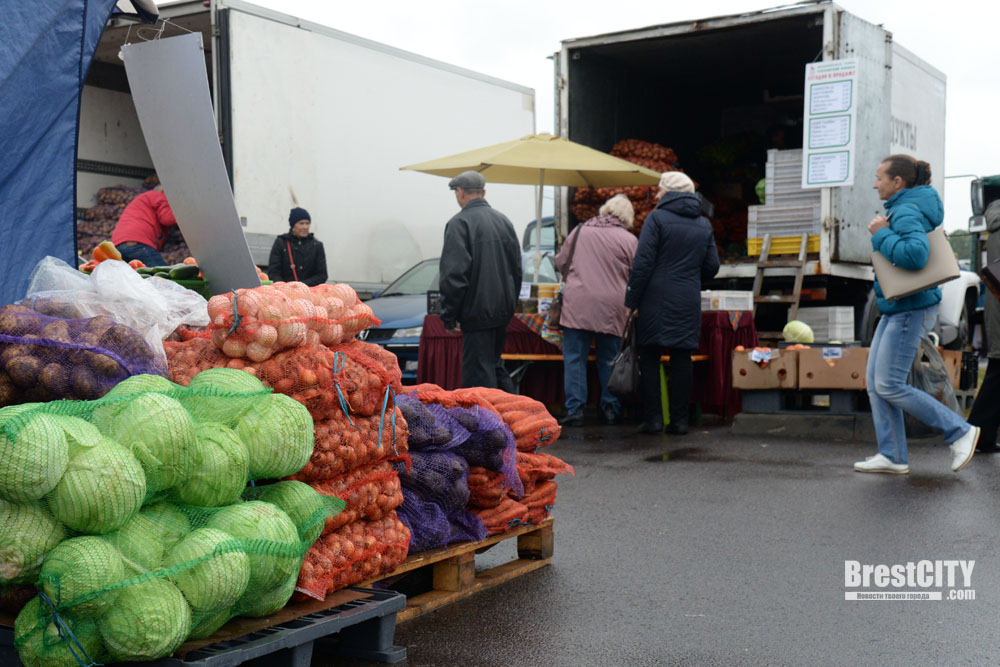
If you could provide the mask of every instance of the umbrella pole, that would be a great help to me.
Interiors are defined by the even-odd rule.
[[[536,208],[535,250],[533,258],[534,273],[533,278],[533,283],[537,284],[539,277],[539,271],[541,260],[540,244],[541,240],[542,216],[543,195],[545,171],[544,168],[540,170],[540,180],[537,197]]]

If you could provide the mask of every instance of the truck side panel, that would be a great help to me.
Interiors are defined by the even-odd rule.
[[[893,43],[892,56],[892,109],[890,153],[907,153],[930,163],[932,172],[932,183],[944,198],[946,89],[946,76],[897,43]]]
[[[246,232],[278,234],[287,232],[287,214],[294,201],[311,212],[314,234],[325,244],[330,278],[360,284],[386,284],[418,261],[439,255],[445,222],[459,209],[443,178],[398,170],[402,166],[516,138],[534,132],[534,93],[530,89],[489,80],[386,47],[307,24],[294,25],[249,11],[230,9],[229,14],[233,182],[238,211],[246,220]],[[518,230],[534,216],[534,187],[513,185],[489,185],[486,198],[513,221]]]

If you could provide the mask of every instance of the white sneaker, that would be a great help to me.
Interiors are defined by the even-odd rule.
[[[854,462],[854,470],[860,472],[882,473],[893,474],[907,474],[910,467],[906,464],[898,464],[891,462],[888,458],[881,454],[877,454],[862,461]]]
[[[972,459],[981,430],[979,426],[971,426],[968,432],[950,445],[950,449],[952,454],[952,468],[953,472],[957,472],[963,469]]]

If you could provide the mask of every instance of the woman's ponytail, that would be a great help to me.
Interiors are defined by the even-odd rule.
[[[894,154],[885,158],[881,163],[887,165],[886,172],[891,178],[900,177],[903,181],[904,187],[909,188],[921,185],[928,185],[931,181],[931,168],[928,162],[918,160],[910,155],[900,154]]]

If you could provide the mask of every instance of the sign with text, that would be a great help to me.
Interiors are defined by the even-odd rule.
[[[845,59],[806,64],[805,76],[802,189],[853,185],[857,105],[857,59]]]

